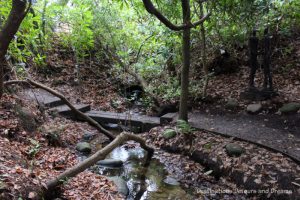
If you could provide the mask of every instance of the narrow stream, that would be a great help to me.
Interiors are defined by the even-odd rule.
[[[190,199],[189,195],[181,188],[179,183],[169,175],[164,166],[158,159],[153,158],[150,162],[149,167],[143,165],[146,163],[146,153],[143,149],[139,147],[135,147],[131,148],[128,145],[124,145],[113,150],[105,159],[112,159],[124,161],[122,167],[117,168],[107,167],[102,166],[98,164],[97,171],[99,174],[104,175],[108,177],[116,183],[117,181],[118,188],[123,191],[122,194],[127,193],[126,198],[128,200],[135,200],[139,199],[143,200],[172,199]]]

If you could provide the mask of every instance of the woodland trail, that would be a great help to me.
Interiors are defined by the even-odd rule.
[[[189,122],[193,127],[229,137],[231,137],[253,143],[271,150],[283,153],[285,155],[291,158],[299,164],[300,162],[300,114],[284,115],[269,114],[267,115],[251,115],[243,112],[237,114],[214,112],[208,112],[195,111],[189,114]],[[120,123],[127,125],[140,127],[140,132],[148,131],[152,128],[174,120],[176,114],[167,114],[161,117],[152,117],[140,115],[131,115],[127,113],[116,113],[91,110],[90,105],[76,104],[74,106],[100,123]],[[74,118],[72,111],[57,98],[46,92],[38,89],[32,90],[24,90],[22,96],[41,103],[50,108],[50,110],[56,110],[58,113],[68,117]]]
[[[77,103],[73,104],[75,108],[84,113],[99,123],[103,125],[111,123],[114,124],[121,124],[130,128],[138,127],[138,132],[144,132],[148,131],[152,128],[168,122],[172,121],[173,115],[167,115],[160,117],[152,117],[144,115],[141,115],[129,112],[119,113],[100,111],[92,110],[90,105],[86,104]],[[43,105],[46,108],[50,108],[50,112],[56,112],[66,117],[81,120],[76,116],[75,116],[71,109],[66,105],[64,105],[64,102],[57,97],[50,94],[45,91],[38,89],[28,89],[23,91],[20,95],[24,98],[31,101],[36,101],[39,105]]]
[[[189,122],[193,127],[209,131],[218,134],[239,139],[257,144],[266,148],[280,152],[291,158],[299,164],[300,162],[300,113],[291,115],[270,115],[272,114],[264,115],[252,115],[245,113],[234,114],[224,113],[206,113],[198,111],[189,114]]]

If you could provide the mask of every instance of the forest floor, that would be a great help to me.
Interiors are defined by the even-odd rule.
[[[240,141],[203,131],[196,131],[188,137],[193,137],[194,143],[188,143],[184,135],[177,133],[176,137],[169,139],[162,138],[162,133],[169,128],[176,129],[174,124],[155,128],[148,133],[143,134],[149,144],[153,144],[156,148],[168,151],[161,155],[161,159],[172,176],[179,180],[182,186],[187,190],[192,188],[194,196],[200,199],[212,198],[233,199],[264,199],[268,197],[275,199],[298,199],[300,192],[299,182],[300,167],[295,162],[279,153],[273,152],[249,143]],[[0,199],[18,199],[19,197],[38,200],[37,187],[43,185],[46,181],[79,162],[78,155],[75,149],[76,143],[81,140],[86,132],[99,135],[96,130],[85,123],[72,121],[58,116],[53,116],[41,109],[34,103],[25,101],[12,93],[5,95],[0,106]],[[70,52],[58,48],[49,54],[47,62],[49,71],[43,72],[34,68],[30,69],[30,75],[34,80],[39,81],[61,92],[74,103],[80,102],[90,104],[95,109],[107,111],[122,112],[129,109],[127,101],[120,94],[120,82],[113,77],[109,64],[102,63],[100,67],[94,60],[89,60],[81,67],[81,82],[77,83],[74,69],[75,61]],[[300,65],[299,61],[300,53],[300,37],[295,37],[293,41],[284,41],[278,51],[282,54],[274,62],[274,80],[279,96],[271,100],[260,102],[267,107],[257,118],[264,118],[264,115],[275,115],[279,107],[288,102],[300,102]],[[232,114],[243,113],[247,105],[255,102],[244,100],[240,97],[241,92],[247,87],[248,68],[243,65],[238,73],[215,76],[210,82],[208,92],[212,100],[200,100],[196,96],[193,100],[193,111],[201,110],[209,114],[214,114],[216,109],[220,112]],[[122,199],[112,182],[101,176],[86,170],[63,186],[60,197],[67,199]],[[235,143],[243,147],[245,151],[241,157],[229,157],[223,147],[229,143]],[[239,104],[238,109],[231,110],[224,107],[229,98],[237,99]],[[55,132],[59,137],[61,142],[57,145],[50,142],[48,132]],[[108,141],[104,136],[99,136],[99,143],[104,143]],[[21,118],[24,112],[30,115],[32,120]],[[262,76],[258,74],[257,81],[261,82]],[[21,106],[22,113],[16,105]],[[286,128],[283,123],[282,128]],[[171,152],[176,154],[166,153]]]

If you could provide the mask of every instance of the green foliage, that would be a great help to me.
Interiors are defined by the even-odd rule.
[[[205,83],[205,77],[204,77],[200,80],[191,80],[190,88],[190,92],[191,96],[192,96],[196,99],[198,99],[200,96],[202,99],[203,95],[203,87]],[[213,72],[208,74],[208,79],[212,79],[213,77]]]
[[[8,51],[8,54],[12,57],[14,62],[19,63],[24,63],[30,60],[37,61],[37,65],[44,65],[44,60],[40,58],[44,56],[40,55],[43,51],[45,45],[41,43],[41,31],[39,27],[39,23],[41,20],[40,15],[35,11],[30,11],[25,18],[22,23],[19,30],[16,35],[14,40],[10,44]],[[11,1],[0,1],[0,20],[3,24],[7,18],[11,8]],[[36,55],[39,55],[39,59],[35,59]],[[47,37],[44,38],[47,39]]]
[[[196,130],[192,127],[191,127],[189,123],[184,120],[177,120],[177,124],[176,126],[180,133],[185,134],[183,135],[188,135],[193,133]]]
[[[111,2],[102,1],[94,8],[94,31],[97,36],[96,40],[101,42],[102,46],[107,46],[115,50],[123,62],[131,66],[133,70],[140,73],[145,78],[151,81],[151,78],[155,79],[163,71],[163,67],[168,57],[172,50],[171,48],[175,46],[175,50],[180,49],[180,40],[178,35],[174,34],[165,27],[160,25],[159,21],[149,15],[146,11],[141,1],[133,1],[129,2],[125,1],[115,1]],[[121,74],[124,69],[117,68]],[[179,55],[177,51],[175,55]]]
[[[33,139],[30,139],[31,147],[28,151],[27,153],[30,157],[34,157],[39,151],[40,150],[40,146],[39,142]]]
[[[180,87],[179,82],[177,78],[171,78],[167,81],[162,82],[156,84],[158,85],[155,89],[156,92],[158,96],[159,96],[166,100],[171,100],[175,98],[175,99],[180,97]],[[153,89],[154,91],[154,88]]]
[[[75,57],[79,63],[88,57],[100,53],[106,49],[114,49],[123,62],[129,66],[151,83],[151,88],[155,90],[159,96],[166,100],[178,98],[180,94],[179,80],[165,77],[165,65],[168,58],[173,55],[174,64],[178,65],[181,59],[181,32],[172,32],[145,10],[143,3],[139,0],[106,0],[102,1],[96,0],[60,0],[54,1],[44,0],[38,1],[33,6],[34,13],[28,14],[14,40],[11,44],[8,52],[16,63],[29,62],[39,66],[45,66],[47,52],[56,47],[52,41],[58,41],[67,48],[73,50]],[[207,47],[231,46],[237,43],[244,44],[247,40],[250,30],[255,27],[262,31],[267,24],[272,30],[282,34],[289,34],[291,27],[300,24],[300,0],[247,0],[243,1],[235,0],[220,0],[218,1],[207,1],[204,5],[205,12],[211,11],[211,17],[204,23],[207,37]],[[181,2],[172,0],[166,1],[158,0],[153,2],[162,13],[175,24],[182,24],[181,7]],[[4,23],[10,11],[12,0],[0,1],[0,27]],[[198,1],[191,0],[192,21],[199,20],[199,8]],[[192,45],[199,43],[199,31],[196,27],[192,32]],[[192,93],[199,94],[200,84],[192,84]],[[112,72],[124,73],[124,69],[119,66],[115,66]],[[46,25],[44,34],[42,29],[43,19]],[[46,1],[46,13],[43,13]],[[103,58],[99,55],[99,62]],[[18,71],[23,74],[22,68]]]
[[[273,30],[279,29],[278,31],[289,32],[291,25],[299,24],[300,17],[299,14],[299,1],[295,0],[288,1],[280,0],[248,0],[244,1],[232,0],[222,0],[220,1],[215,1],[207,4],[206,9],[212,11],[212,16],[205,24],[208,34],[210,40],[214,41],[214,45],[218,44],[225,45],[230,45],[238,43],[236,42],[242,43],[246,41],[251,30],[256,27],[261,32],[267,25]]]
[[[94,44],[94,34],[92,30],[93,17],[91,5],[87,1],[83,2],[78,0],[72,0],[68,3],[72,6],[63,6],[62,11],[61,9],[60,23],[62,23],[61,32],[61,36],[64,41],[66,46],[71,46],[75,53],[76,58],[81,59],[89,55],[89,51],[93,48]]]

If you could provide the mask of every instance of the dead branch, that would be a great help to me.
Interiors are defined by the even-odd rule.
[[[64,180],[68,179],[75,176],[79,173],[83,171],[93,165],[98,161],[105,158],[107,154],[108,154],[115,148],[119,146],[125,142],[128,141],[132,140],[138,142],[144,150],[145,149],[148,153],[148,159],[152,157],[154,150],[154,149],[148,146],[142,138],[136,135],[128,133],[121,133],[120,135],[115,138],[112,142],[102,149],[98,151],[94,154],[85,160],[79,163],[75,166],[67,170],[54,179],[47,182],[46,186],[47,186],[46,190],[50,190],[61,184]]]
[[[104,128],[97,122],[93,119],[83,113],[74,107],[63,95],[56,91],[40,83],[34,81],[30,79],[25,80],[27,81],[18,80],[8,81],[3,84],[6,86],[13,84],[20,84],[24,85],[28,84],[28,85],[37,87],[47,91],[55,96],[59,97],[77,116],[84,120],[93,126],[100,132],[101,132],[105,135],[111,140],[115,139],[115,136],[109,131]]]

